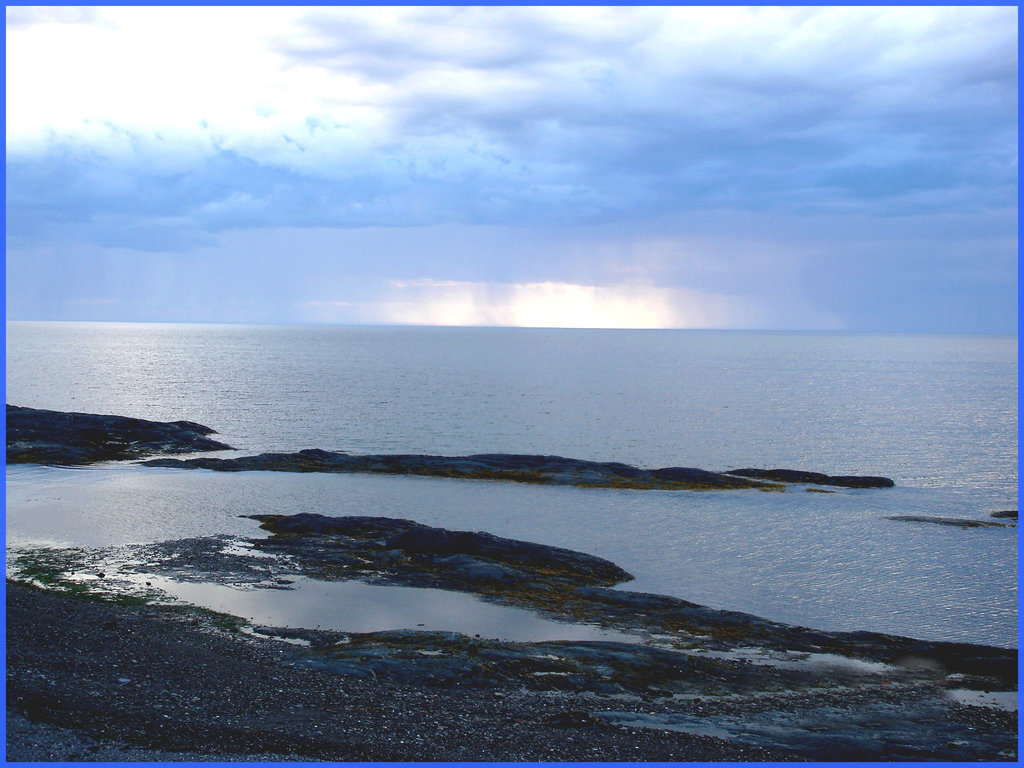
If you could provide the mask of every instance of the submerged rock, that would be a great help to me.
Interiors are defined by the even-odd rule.
[[[820,473],[787,469],[767,469],[743,468],[724,473],[730,475],[789,483],[811,484],[835,486],[854,488],[870,488],[893,487],[895,482],[890,478],[878,476],[860,476],[846,475],[832,476]]]
[[[159,422],[120,416],[55,411],[14,406],[6,405],[6,463],[28,463],[78,465],[104,461],[135,459],[161,453],[182,453],[231,449],[230,447],[206,436],[216,432],[209,427],[189,421]]]

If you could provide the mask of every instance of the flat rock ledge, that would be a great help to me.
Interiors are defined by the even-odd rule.
[[[188,421],[160,422],[121,416],[56,411],[15,406],[6,404],[6,460],[8,464],[25,463],[60,465],[81,465],[104,461],[129,460],[160,454],[186,453],[231,449],[229,446],[207,437],[216,430]]]
[[[774,491],[782,486],[694,468],[675,467],[647,470],[616,462],[599,462],[547,455],[501,454],[479,454],[459,457],[405,454],[383,455],[354,455],[317,449],[307,449],[292,453],[270,453],[231,459],[198,458],[181,460],[155,459],[144,463],[149,466],[230,471],[253,471],[363,473],[424,476],[461,479],[500,480],[543,485],[569,485],[581,487],[669,490],[710,490],[755,488]]]
[[[566,485],[580,487],[657,490],[718,490],[757,489],[767,491],[783,490],[786,483],[815,483],[863,488],[893,486],[892,479],[876,477],[833,476],[792,470],[737,470],[721,473],[696,468],[680,467],[644,469],[617,462],[599,462],[549,455],[507,454],[481,454],[458,457],[402,454],[388,455],[354,455],[317,449],[308,449],[290,453],[266,453],[254,456],[235,458],[154,459],[144,462],[146,466],[235,472],[253,471],[363,473],[426,476],[448,478],[509,481],[545,485]],[[752,473],[769,472],[772,477],[744,477],[743,472]]]
[[[878,476],[866,476],[842,475],[832,476],[820,473],[787,469],[765,469],[745,468],[727,471],[725,474],[750,478],[788,483],[822,485],[855,488],[881,488],[894,486],[894,481],[890,478]]]
[[[960,643],[932,642],[872,632],[827,632],[779,623],[741,612],[713,609],[674,597],[621,590],[613,586],[633,580],[633,576],[615,564],[592,554],[502,537],[484,532],[453,531],[400,519],[353,516],[333,517],[310,513],[290,515],[252,515],[272,537],[250,541],[253,550],[275,555],[295,569],[292,574],[327,579],[358,579],[374,583],[437,588],[475,593],[498,602],[548,613],[552,617],[599,624],[612,629],[670,633],[681,647],[723,650],[746,644],[790,651],[832,653],[891,664],[907,658],[922,660],[953,673],[989,678],[989,684],[1005,684],[1016,678],[1016,651]],[[166,562],[183,575],[182,568],[193,569],[186,549],[169,550]]]

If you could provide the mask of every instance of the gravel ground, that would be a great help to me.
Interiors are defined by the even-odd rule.
[[[587,713],[599,709],[623,709],[623,701],[600,703],[592,695],[561,691],[529,691],[515,682],[474,687],[403,685],[383,680],[361,680],[333,673],[291,666],[283,643],[216,629],[204,615],[151,606],[129,607],[67,597],[7,582],[7,761],[365,761],[757,761],[794,759],[788,755],[707,736],[612,725]]]

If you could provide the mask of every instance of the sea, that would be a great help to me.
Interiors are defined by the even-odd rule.
[[[818,629],[879,631],[922,638],[1017,647],[1017,526],[967,528],[891,519],[905,514],[991,521],[993,512],[1018,509],[1017,336],[700,331],[11,322],[6,323],[6,402],[22,406],[203,423],[234,448],[223,456],[316,448],[353,453],[529,453],[628,463],[643,467],[686,466],[721,471],[744,467],[791,468],[835,474],[887,475],[895,488],[762,491],[655,491],[536,486],[501,482],[389,476],[192,471],[110,463],[82,468],[11,465],[6,472],[7,546],[109,546],[212,535],[260,537],[250,514],[312,512],[334,515],[381,515],[567,547],[608,558],[636,576],[620,589],[651,592]]]

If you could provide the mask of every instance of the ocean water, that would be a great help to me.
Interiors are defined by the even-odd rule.
[[[883,474],[896,480],[896,488],[809,493],[797,486],[782,494],[747,491],[692,493],[563,488],[425,478],[264,473],[231,474],[107,465],[89,468],[7,467],[7,543],[116,544],[220,533],[258,536],[254,523],[238,515],[269,512],[385,515],[571,547],[610,558],[637,577],[624,588],[656,592],[808,626],[885,631],[920,637],[1017,646],[1017,527],[969,529],[888,520],[891,515],[918,514],[987,519],[992,511],[1017,508],[1017,337],[519,329],[225,326],[58,323],[7,323],[7,402],[20,405],[205,423],[242,453],[315,447],[357,453],[549,453],[647,466],[692,466],[715,470],[743,467],[789,467],[838,474]]]

